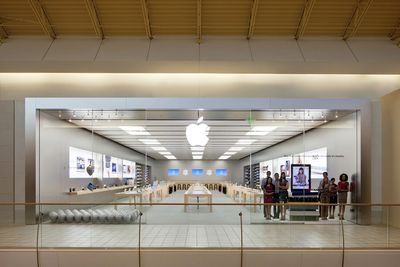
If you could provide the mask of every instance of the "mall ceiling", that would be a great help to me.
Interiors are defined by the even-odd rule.
[[[192,149],[186,138],[186,126],[192,123],[196,124],[197,119],[203,115],[204,121],[209,127],[209,140],[200,159],[209,160],[216,160],[227,152],[231,155],[226,159],[239,159],[303,133],[315,127],[325,127],[330,128],[328,122],[333,121],[349,114],[354,111],[314,110],[275,110],[251,111],[197,110],[150,110],[146,111],[118,110],[46,110],[45,112],[55,117],[70,123],[72,127],[83,128],[105,137],[156,159],[166,159],[167,155],[172,155],[179,159],[193,159]],[[122,127],[143,127],[142,132],[137,129],[132,133]],[[269,127],[263,135],[265,128],[261,128],[261,132],[253,133],[254,127]],[[171,154],[164,155],[166,151]]]
[[[388,36],[393,39],[400,38],[400,0],[394,0],[0,0],[0,37],[4,38],[16,35],[42,35],[54,38],[61,36],[96,36],[100,38],[112,36],[145,36],[150,39],[159,35],[194,35],[200,42],[203,35],[220,35],[241,36],[249,38],[260,36],[292,36],[298,39],[304,36],[326,36],[341,37],[345,39],[355,36]]]

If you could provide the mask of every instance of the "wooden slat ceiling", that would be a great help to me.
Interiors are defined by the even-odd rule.
[[[387,36],[395,38],[400,36],[400,0],[0,0],[0,37],[19,35],[36,35],[53,36],[49,33],[54,32],[55,36],[145,36],[150,37],[160,35],[191,35],[200,37],[206,35],[225,35],[249,37],[264,36],[295,36],[299,38],[306,36],[327,36],[349,38],[356,36]],[[253,10],[253,23],[250,22]],[[95,9],[90,10],[90,6],[94,5]],[[146,30],[146,21],[150,22]]]

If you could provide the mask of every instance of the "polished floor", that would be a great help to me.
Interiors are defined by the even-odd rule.
[[[341,226],[338,220],[333,220],[316,222],[266,221],[263,216],[260,208],[254,214],[249,207],[237,206],[215,206],[211,214],[206,206],[192,206],[185,213],[182,206],[152,206],[143,209],[143,224],[141,230],[141,246],[146,247],[163,247],[202,248],[206,247],[221,248],[240,247],[240,223],[239,212],[243,212],[243,246],[250,248],[260,248],[264,247],[275,248],[337,248],[343,245]],[[38,227],[33,225],[9,226],[0,226],[0,247],[35,247],[37,240],[40,247],[80,247],[113,248],[138,247],[138,234],[139,228],[137,224],[58,224],[44,223]],[[360,248],[400,248],[400,229],[381,225],[358,225],[348,222],[343,225],[345,240],[345,247]],[[182,192],[178,192],[163,200],[164,202],[173,203],[182,201]],[[233,202],[220,192],[214,192],[214,202]]]

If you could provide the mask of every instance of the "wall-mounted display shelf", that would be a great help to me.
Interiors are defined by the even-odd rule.
[[[258,163],[252,165],[251,180],[251,187],[254,188],[260,188],[260,164]]]
[[[75,191],[71,192],[66,192],[66,194],[71,195],[82,195],[91,194],[108,192],[112,191],[121,190],[134,187],[133,185],[123,185],[121,186],[113,186],[105,188],[101,188],[95,189],[92,191],[88,189]]]
[[[248,166],[244,166],[244,176],[243,185],[246,186],[250,186],[251,180],[251,170],[250,165],[246,165]]]

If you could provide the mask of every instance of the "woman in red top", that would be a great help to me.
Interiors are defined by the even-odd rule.
[[[344,219],[345,205],[347,202],[347,195],[349,190],[348,175],[344,173],[340,175],[337,191],[338,191],[338,195],[339,211],[339,219],[342,220]]]
[[[268,176],[267,181],[263,189],[264,193],[264,203],[268,204],[263,206],[265,207],[264,208],[267,220],[271,220],[271,205],[269,205],[269,203],[273,203],[273,199],[275,191],[275,187],[273,183],[272,182],[272,178]]]

